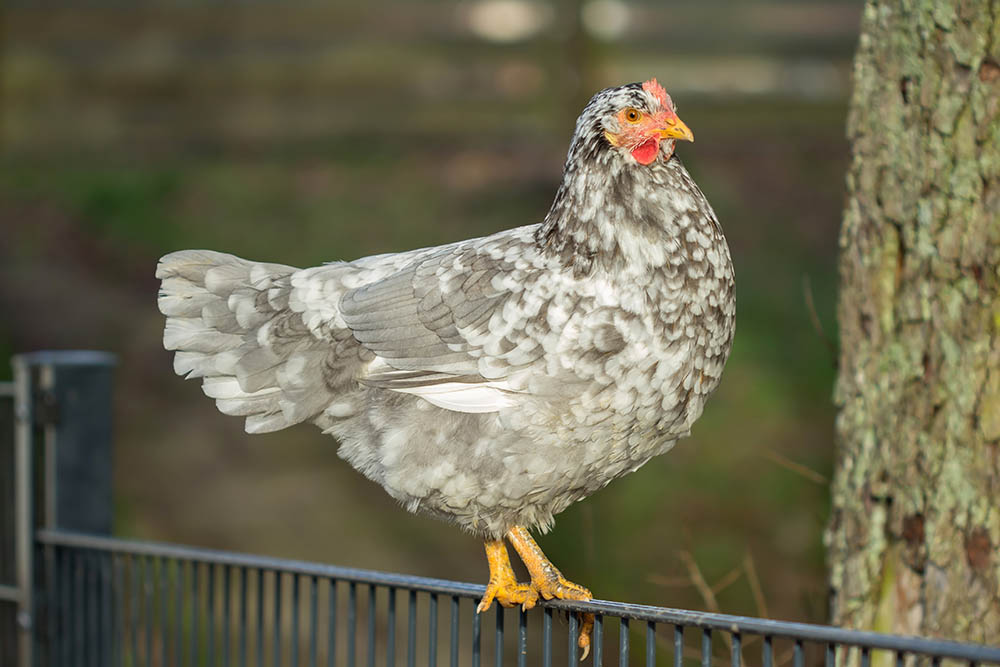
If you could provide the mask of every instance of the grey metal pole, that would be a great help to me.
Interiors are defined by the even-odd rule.
[[[45,602],[55,600],[54,595],[38,595],[35,582],[42,581],[50,594],[55,581],[51,570],[51,557],[36,562],[35,529],[41,527],[110,536],[112,516],[111,489],[111,388],[115,356],[104,352],[86,351],[43,351],[15,356],[12,361],[15,379],[15,542],[17,585],[18,667],[33,667],[38,658],[50,658],[47,651],[36,657],[35,641],[52,642],[52,637],[44,638],[37,617],[55,610],[45,608]],[[42,479],[42,495],[35,494],[35,479]],[[39,459],[44,462],[44,469],[36,472],[35,465]],[[41,507],[35,508],[35,498],[40,498]]]
[[[15,545],[15,451],[14,382],[0,382],[0,665],[16,665],[18,637],[17,624],[17,607],[19,596],[17,580]]]
[[[33,506],[33,447],[32,439],[33,423],[31,370],[23,358],[15,357],[13,361],[15,384],[15,547],[17,601],[18,667],[33,667],[33,617],[34,613],[33,594],[34,563],[33,554],[34,511]]]
[[[69,351],[47,351],[21,355],[37,370],[36,379],[38,387],[35,424],[42,428],[45,460],[43,505],[39,522],[47,527],[99,535],[110,535],[112,525],[112,403],[112,376],[116,358],[107,352],[73,350]]]

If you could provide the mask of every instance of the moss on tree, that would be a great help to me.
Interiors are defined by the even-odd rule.
[[[827,530],[833,621],[847,626],[1000,643],[1000,116],[1000,0],[872,0],[866,5],[855,67],[855,88],[847,125],[854,154],[847,178],[848,197],[841,236],[840,371],[836,388],[838,457],[833,489],[833,513]]]

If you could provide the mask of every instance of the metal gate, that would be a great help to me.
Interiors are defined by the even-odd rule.
[[[181,546],[110,537],[110,381],[113,359],[100,353],[41,353],[16,358],[14,387],[0,386],[0,426],[16,421],[15,439],[8,428],[0,437],[0,538],[0,665],[112,665],[116,666],[219,665],[293,666],[306,665],[450,665],[577,665],[578,612],[594,614],[593,665],[798,667],[848,665],[885,667],[960,661],[969,665],[1000,664],[999,647],[853,631],[831,627],[610,602],[543,602],[533,611],[496,609],[480,616],[474,612],[483,586]]]

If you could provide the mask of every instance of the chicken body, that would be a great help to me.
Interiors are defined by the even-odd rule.
[[[719,381],[734,335],[734,282],[729,250],[714,212],[673,151],[675,138],[692,137],[655,81],[605,90],[595,95],[578,120],[559,190],[545,221],[469,241],[300,270],[207,251],[183,251],[164,256],[156,273],[163,281],[159,304],[167,318],[164,345],[174,351],[177,374],[203,378],[204,390],[225,414],[245,416],[247,432],[273,431],[300,422],[313,422],[340,441],[339,455],[410,509],[448,520],[490,540],[500,540],[518,525],[547,530],[558,512],[665,451],[688,432]]]

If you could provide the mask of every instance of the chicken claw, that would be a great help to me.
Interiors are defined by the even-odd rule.
[[[477,608],[477,613],[485,612],[490,608],[494,599],[502,606],[509,607],[520,605],[523,610],[527,610],[535,606],[538,598],[538,593],[532,585],[517,582],[515,575],[511,567],[506,547],[502,540],[493,540],[485,542],[485,548],[490,568],[490,576],[486,591]]]
[[[579,661],[586,660],[590,652],[591,642],[591,636],[595,621],[595,614],[587,613],[580,614],[581,621],[577,643],[579,648],[583,651]]]

